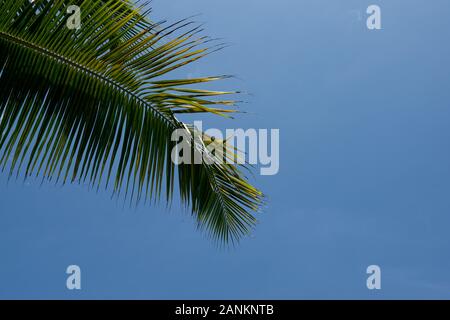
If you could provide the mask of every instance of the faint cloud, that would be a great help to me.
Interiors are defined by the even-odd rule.
[[[359,22],[363,20],[363,14],[361,10],[353,9],[347,12],[347,14],[353,19],[354,19]]]

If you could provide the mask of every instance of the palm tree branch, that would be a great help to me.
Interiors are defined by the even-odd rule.
[[[200,30],[197,26],[172,39],[167,38],[191,24],[184,20],[165,28],[150,22],[126,1],[79,1],[87,17],[81,30],[70,32],[64,29],[64,20],[61,16],[66,4],[64,0],[39,0],[31,4],[26,0],[2,0],[0,5],[0,111],[0,164],[4,169],[10,159],[10,177],[16,168],[17,174],[27,158],[25,177],[35,173],[49,179],[55,178],[65,183],[71,174],[71,181],[88,181],[93,186],[109,185],[111,176],[115,172],[114,193],[118,194],[124,189],[126,198],[131,191],[130,199],[140,200],[143,195],[158,199],[165,183],[166,200],[170,201],[173,194],[175,169],[177,168],[181,198],[186,205],[190,205],[200,228],[206,228],[215,239],[232,243],[251,230],[257,219],[249,212],[258,210],[262,199],[261,192],[246,182],[246,178],[234,164],[183,164],[175,166],[170,158],[170,152],[175,144],[170,138],[172,132],[178,128],[193,133],[190,127],[176,119],[175,114],[204,112],[223,115],[234,110],[209,106],[214,105],[233,106],[232,100],[210,100],[211,97],[230,94],[234,92],[212,91],[179,87],[223,79],[225,76],[173,80],[155,79],[207,55],[209,48],[195,48],[210,41],[207,37],[193,38]],[[205,152],[205,141],[195,141],[192,137],[191,144],[195,152]]]

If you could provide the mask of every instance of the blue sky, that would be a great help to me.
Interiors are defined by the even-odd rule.
[[[268,204],[253,235],[234,248],[219,249],[196,229],[193,220],[174,203],[173,208],[142,206],[133,210],[110,198],[110,193],[96,193],[81,185],[56,186],[35,181],[8,181],[3,173],[0,180],[0,298],[64,298],[211,299],[450,298],[450,196],[450,125],[450,43],[450,3],[445,0],[371,0],[278,0],[227,0],[153,0],[154,20],[168,18],[172,21],[201,12],[195,19],[204,23],[208,35],[223,38],[231,47],[179,72],[183,75],[235,74],[238,78],[216,85],[221,89],[241,89],[252,93],[242,107],[249,112],[234,120],[212,119],[206,124],[212,127],[279,128],[281,133],[280,173],[275,176],[255,176],[255,182],[268,196]],[[82,272],[82,291],[67,291],[65,268],[71,264],[80,265]],[[366,7],[377,3],[382,9],[382,30],[368,31],[365,24]],[[372,264],[380,265],[382,272],[382,290],[372,292],[366,288],[366,267]]]

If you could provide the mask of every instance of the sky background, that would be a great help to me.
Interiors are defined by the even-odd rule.
[[[234,248],[218,249],[203,233],[198,232],[191,217],[174,203],[170,211],[163,206],[141,206],[132,210],[120,201],[111,200],[108,192],[94,193],[82,185],[55,186],[37,181],[7,180],[5,174],[0,174],[0,298],[78,298],[193,299],[311,299],[450,298],[450,147],[450,42],[450,2],[446,0],[339,0],[226,0],[153,0],[153,20],[174,20],[201,13],[195,20],[205,23],[206,34],[224,39],[230,47],[179,72],[185,76],[233,74],[237,79],[215,84],[218,89],[240,89],[251,93],[242,108],[249,112],[235,120],[213,119],[203,126],[237,128],[280,128],[280,173],[274,176],[255,176],[255,182],[268,196],[268,204],[254,233]],[[377,3],[382,9],[382,31],[369,31],[366,27],[366,7]],[[82,290],[67,291],[65,269],[72,264],[80,265],[82,274]],[[368,290],[366,268],[374,263],[382,269],[382,290]]]

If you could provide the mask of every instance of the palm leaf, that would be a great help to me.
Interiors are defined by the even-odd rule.
[[[190,207],[199,227],[207,229],[214,239],[232,243],[249,232],[256,222],[253,212],[261,205],[262,193],[248,183],[240,168],[229,164],[173,164],[170,154],[175,142],[171,141],[171,133],[178,128],[192,133],[193,128],[174,117],[178,113],[211,113],[224,116],[233,110],[234,101],[214,98],[234,93],[197,89],[189,86],[223,79],[223,76],[192,79],[163,79],[172,71],[197,60],[214,51],[217,47],[208,47],[210,39],[199,35],[200,28],[185,19],[170,25],[148,21],[148,12],[135,7],[147,8],[147,3],[133,4],[127,1],[95,0],[64,1],[60,0],[0,0],[0,165],[12,175],[22,173],[25,177],[38,176],[61,183],[72,182],[86,182],[95,187],[111,187],[115,195],[121,193],[133,200],[166,198],[169,203],[173,196],[176,177],[182,201]],[[66,27],[66,8],[70,5],[79,5],[82,13],[82,28],[72,31]],[[195,152],[204,152],[207,141],[196,142],[192,139],[191,144]]]

